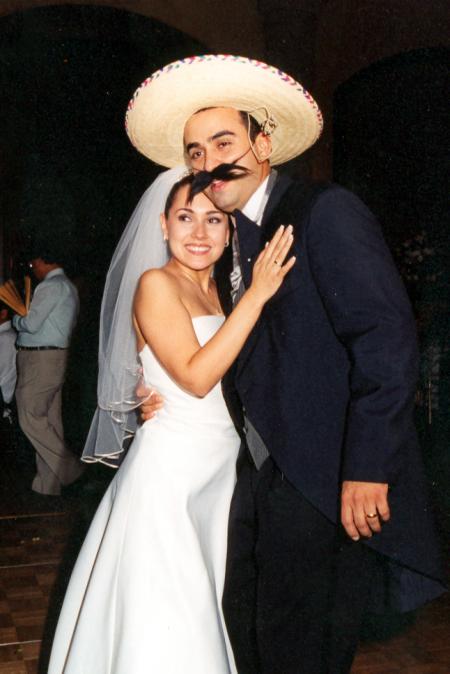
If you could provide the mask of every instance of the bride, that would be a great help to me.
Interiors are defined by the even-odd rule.
[[[251,285],[226,321],[223,317],[212,273],[214,264],[230,241],[229,216],[218,210],[202,192],[190,199],[193,176],[187,175],[173,185],[173,170],[157,178],[158,194],[166,196],[168,178],[172,184],[161,219],[161,233],[171,252],[166,265],[145,271],[138,281],[131,318],[132,294],[128,288],[128,312],[122,296],[122,311],[110,310],[107,292],[102,308],[104,324],[106,313],[118,330],[133,322],[137,339],[130,348],[139,354],[145,378],[165,397],[164,409],[138,429],[126,457],[101,502],[80,553],[67,590],[52,649],[49,674],[231,674],[237,673],[223,618],[221,600],[224,580],[229,507],[235,481],[235,465],[240,443],[222,397],[220,380],[240,351],[268,299],[277,291],[295,260],[284,263],[292,243],[291,228],[280,228],[256,261]],[[107,406],[100,394],[100,408],[90,432],[87,455],[114,464],[119,453],[107,445],[114,433],[108,432],[106,419],[126,437],[133,406],[121,384],[123,403],[112,397]],[[118,361],[101,359],[104,342],[101,335],[100,378],[116,381],[121,377]],[[119,264],[121,285],[130,267],[135,274],[137,267],[126,238],[127,265]],[[141,217],[133,235],[147,233],[156,224]],[[121,338],[119,346],[126,360],[128,344]],[[99,394],[111,387],[100,386]]]

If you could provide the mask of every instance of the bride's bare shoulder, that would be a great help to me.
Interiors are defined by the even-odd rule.
[[[148,270],[141,275],[137,287],[134,299],[134,307],[138,312],[140,308],[145,311],[149,311],[152,307],[169,306],[179,301],[179,288],[175,278],[163,268]]]
[[[156,268],[154,269],[149,269],[142,274],[139,280],[138,287],[143,290],[147,289],[162,288],[173,288],[176,282],[173,276],[163,268]]]

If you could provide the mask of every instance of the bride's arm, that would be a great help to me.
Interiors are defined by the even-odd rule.
[[[134,301],[134,316],[139,332],[168,372],[182,388],[200,397],[206,395],[220,380],[237,356],[260,315],[264,305],[277,291],[286,275],[296,260],[292,258],[282,266],[293,240],[290,228],[284,231],[280,228],[270,243],[261,253],[254,265],[252,283],[226,321],[210,340],[202,348],[198,342],[189,313],[179,296],[177,283],[164,270],[151,270],[141,277]]]

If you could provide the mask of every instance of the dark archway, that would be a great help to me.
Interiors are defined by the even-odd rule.
[[[203,53],[204,47],[179,31],[144,16],[105,7],[82,5],[69,5],[33,9],[0,19],[0,88],[2,104],[0,114],[0,231],[3,235],[3,276],[21,282],[33,242],[37,239],[56,245],[66,269],[79,286],[82,310],[73,345],[72,369],[67,374],[72,406],[78,413],[68,415],[66,427],[70,439],[76,448],[82,445],[95,402],[96,361],[99,308],[104,279],[115,245],[138,199],[160,169],[138,154],[129,142],[124,129],[124,117],[127,104],[135,88],[154,70],[189,53]]]
[[[433,238],[442,236],[442,207],[446,181],[445,176],[446,146],[450,133],[447,117],[446,87],[450,62],[450,52],[444,49],[437,48],[411,51],[379,62],[360,72],[338,87],[334,99],[334,174],[337,181],[354,189],[364,198],[380,217],[387,237],[394,244],[417,233],[425,227]]]
[[[447,95],[450,52],[442,47],[412,51],[381,61],[358,73],[338,88],[334,100],[334,174],[337,181],[357,192],[369,205],[379,217],[389,244],[400,256],[399,263],[413,292],[413,299],[430,292],[431,284],[429,277],[437,273],[439,277],[434,284],[437,292],[442,293],[446,285],[445,272],[448,261],[449,227],[446,203],[448,166],[447,152],[450,130],[447,115]],[[418,253],[411,258],[414,249],[421,246],[421,236],[424,240],[422,259]],[[427,254],[432,247],[434,254]]]
[[[200,6],[197,0],[125,0],[70,0],[70,4],[67,0],[1,0],[0,5],[0,17],[35,8],[66,5],[77,5],[107,7],[125,11],[156,20],[179,31],[208,46],[207,53],[239,53],[243,44],[246,46],[246,55],[256,58],[262,58],[264,51],[262,20],[259,8],[259,0],[229,0],[225,3],[221,0],[203,0]],[[311,2],[311,0],[302,0],[302,2]]]
[[[59,230],[76,230],[76,243],[82,254],[81,267],[91,266],[96,258],[89,259],[90,252],[101,244],[106,259],[139,195],[154,175],[156,169],[132,149],[124,132],[124,115],[127,103],[137,85],[153,70],[187,53],[201,53],[203,46],[173,28],[139,15],[104,7],[92,6],[59,6],[29,10],[0,20],[0,84],[2,103],[0,131],[0,142],[3,158],[1,176],[6,184],[2,199],[3,220],[8,231],[20,229],[28,240],[40,228],[47,228],[49,219],[59,218]]]

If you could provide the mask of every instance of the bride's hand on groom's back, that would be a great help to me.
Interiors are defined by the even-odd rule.
[[[142,383],[136,388],[136,393],[139,398],[143,398],[143,401],[139,407],[139,414],[141,422],[146,421],[154,417],[157,411],[163,407],[163,399],[158,392],[154,390]]]

